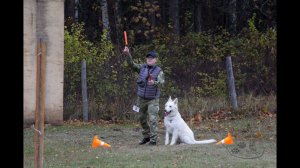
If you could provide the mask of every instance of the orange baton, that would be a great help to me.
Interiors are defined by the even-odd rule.
[[[127,34],[125,30],[124,33],[124,35],[125,45],[128,46],[127,38]]]

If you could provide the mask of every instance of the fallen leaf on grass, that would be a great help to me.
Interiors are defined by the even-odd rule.
[[[255,133],[255,137],[257,138],[262,137],[262,133],[259,131]]]

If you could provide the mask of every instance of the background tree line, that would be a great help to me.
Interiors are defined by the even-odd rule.
[[[156,50],[159,55],[159,64],[163,67],[166,77],[166,83],[162,92],[162,101],[170,95],[180,97],[193,97],[197,98],[210,97],[227,97],[225,56],[232,55],[233,66],[238,96],[251,93],[258,95],[276,93],[276,58],[277,52],[276,45],[276,0],[163,0],[159,1],[147,0],[66,0],[65,5],[65,69],[64,98],[65,118],[79,117],[81,113],[81,86],[80,71],[82,58],[87,60],[87,68],[88,90],[90,118],[103,118],[108,119],[130,117],[131,106],[135,99],[135,80],[137,76],[128,68],[121,51],[124,47],[123,31],[127,30],[129,45],[135,62],[144,62],[145,54],[151,50]]]

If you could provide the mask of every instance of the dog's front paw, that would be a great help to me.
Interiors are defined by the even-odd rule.
[[[169,141],[167,140],[165,140],[165,145],[168,145],[169,143]]]

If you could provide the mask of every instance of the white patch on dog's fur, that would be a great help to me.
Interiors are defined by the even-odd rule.
[[[166,102],[164,111],[165,115],[164,119],[164,123],[166,131],[165,140],[165,145],[169,145],[169,136],[171,135],[172,137],[170,145],[174,145],[178,142],[186,144],[205,144],[217,142],[215,139],[204,140],[200,141],[195,140],[193,132],[182,118],[178,110],[178,100],[176,97],[173,101],[170,96],[168,101]]]

